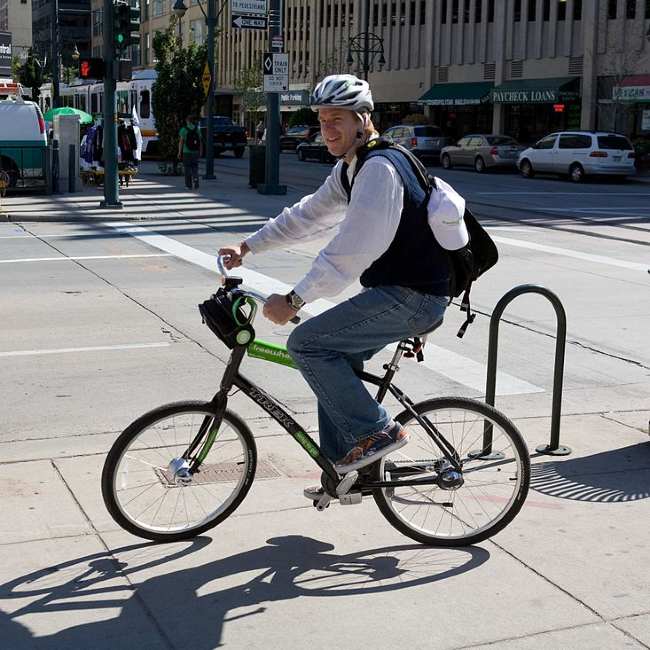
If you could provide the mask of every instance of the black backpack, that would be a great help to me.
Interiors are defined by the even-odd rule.
[[[196,126],[192,128],[186,127],[186,134],[185,143],[188,149],[192,151],[199,151],[201,142]]]
[[[452,251],[441,248],[447,256],[450,272],[450,296],[457,297],[462,296],[460,309],[467,313],[467,317],[457,334],[459,338],[463,337],[467,328],[475,319],[475,314],[471,313],[470,293],[473,282],[498,261],[498,250],[493,240],[467,207],[463,217],[469,236],[469,242],[465,247]],[[405,156],[416,178],[426,195],[423,205],[427,205],[433,192],[437,190],[435,178],[429,174],[426,168],[410,151],[388,139],[378,138],[369,142],[357,152],[358,161],[354,173],[355,178],[369,154],[380,155],[382,150],[390,149],[399,151]],[[350,185],[344,170],[341,178],[349,198],[354,180]],[[406,179],[402,179],[406,190],[408,184]]]

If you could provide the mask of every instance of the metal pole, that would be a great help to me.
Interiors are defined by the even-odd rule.
[[[279,99],[279,94],[275,92],[268,92],[267,97],[266,151],[265,170],[265,183],[257,186],[258,193],[268,195],[286,195],[287,187],[279,184],[279,160],[280,156],[279,145],[279,137],[280,133],[279,124],[280,120]],[[282,36],[282,0],[270,0],[269,23],[269,43],[268,52],[272,51],[273,36]]]
[[[60,73],[59,60],[59,31],[58,14],[59,16],[58,0],[52,0],[52,14],[51,18],[52,24],[52,44],[51,48],[52,54],[51,59],[51,68],[53,89],[52,90],[52,108],[57,108],[60,104],[60,81],[59,77]]]
[[[72,193],[76,192],[76,144],[69,144],[68,161],[68,192]]]
[[[105,167],[104,182],[104,199],[100,204],[100,208],[119,209],[123,208],[119,198],[117,158],[116,87],[116,55],[114,46],[113,23],[113,0],[104,0],[104,61],[105,67],[104,90],[104,141],[103,146]]]
[[[365,22],[364,41],[364,60],[363,64],[364,80],[368,81],[369,71],[369,47],[370,13],[370,4],[369,0],[366,0],[365,7],[365,14],[364,18]]]
[[[215,178],[214,171],[214,101],[215,79],[215,44],[216,0],[208,0],[207,27],[207,37],[208,41],[207,58],[207,62],[211,77],[208,91],[207,104],[206,159],[206,169],[204,179],[210,180]]]

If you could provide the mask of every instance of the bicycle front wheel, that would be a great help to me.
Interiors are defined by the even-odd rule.
[[[512,521],[521,508],[528,492],[530,477],[530,463],[527,447],[520,433],[510,420],[491,406],[469,399],[457,397],[428,400],[414,405],[414,411],[450,445],[448,452],[461,464],[461,471],[455,471],[436,442],[412,413],[405,411],[396,418],[410,433],[410,443],[377,462],[375,478],[380,481],[404,481],[431,480],[428,484],[399,486],[376,489],[373,494],[378,507],[389,522],[403,534],[422,543],[434,546],[455,547],[475,544],[497,533]]]
[[[234,511],[246,495],[254,479],[257,456],[254,438],[245,423],[232,412],[226,411],[220,421],[213,405],[205,402],[179,402],[154,409],[133,422],[118,438],[108,454],[102,473],[102,492],[105,504],[113,519],[124,529],[138,536],[156,541],[176,541],[191,538],[217,525]],[[203,459],[197,472],[191,471],[195,458]]]

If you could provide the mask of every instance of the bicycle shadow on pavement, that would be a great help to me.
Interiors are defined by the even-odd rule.
[[[78,558],[20,577],[0,586],[0,635],[3,647],[15,650],[48,648],[73,648],[114,649],[117,643],[127,643],[126,647],[176,647],[179,640],[184,639],[195,650],[205,650],[221,646],[225,624],[243,618],[263,615],[269,603],[307,597],[328,597],[379,594],[441,581],[474,569],[486,562],[490,556],[487,550],[477,547],[455,549],[426,547],[421,545],[390,546],[346,554],[335,553],[333,544],[308,537],[291,535],[267,540],[266,545],[197,566],[178,568],[152,577],[151,569],[191,555],[210,543],[209,538],[198,538],[185,547],[170,553],[169,546],[138,544]],[[121,607],[119,615],[111,619],[78,624],[73,612],[103,609]],[[46,615],[56,633],[35,637],[27,626],[36,614],[41,622]],[[9,614],[1,601],[8,599],[26,598],[32,601]],[[158,633],[159,641],[152,639],[152,625]],[[60,629],[72,619],[75,625]],[[124,591],[133,593],[125,598]]]
[[[531,489],[543,494],[559,498],[596,503],[610,503],[635,501],[650,498],[650,441],[574,459],[536,463],[531,466]]]

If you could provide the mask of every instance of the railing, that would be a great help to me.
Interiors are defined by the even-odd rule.
[[[535,285],[521,285],[508,291],[498,302],[492,314],[490,321],[487,376],[486,389],[486,403],[495,406],[497,363],[498,339],[499,322],[505,309],[512,300],[523,294],[534,293],[542,295],[548,299],[555,309],[557,322],[551,424],[550,444],[537,446],[536,451],[541,454],[561,456],[571,454],[571,448],[559,444],[560,440],[561,405],[566,337],[566,314],[563,306],[557,295],[548,289]],[[471,453],[472,456],[487,460],[500,459],[502,454],[492,451],[492,425],[486,422],[484,426],[482,449]]]

